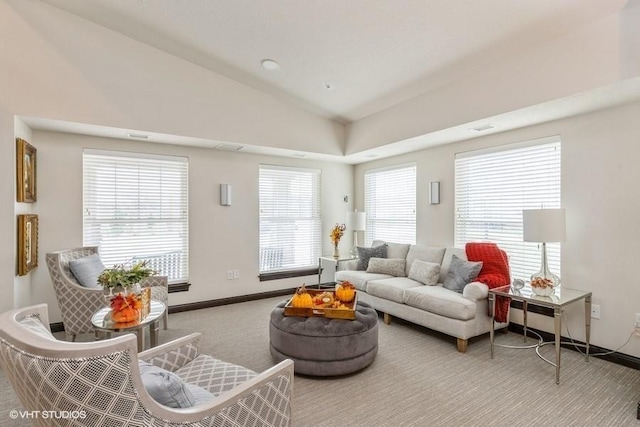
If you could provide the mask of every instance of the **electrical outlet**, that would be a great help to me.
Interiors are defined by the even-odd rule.
[[[238,279],[240,278],[240,274],[239,270],[233,270],[233,279]]]
[[[228,270],[227,273],[227,279],[230,280],[234,278],[234,275],[232,270]]]
[[[598,305],[592,304],[591,307],[591,318],[598,319],[600,319],[600,306]]]

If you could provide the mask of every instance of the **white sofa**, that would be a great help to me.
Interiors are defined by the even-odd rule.
[[[354,284],[358,291],[358,300],[365,302],[384,314],[384,322],[389,325],[392,315],[402,319],[457,338],[458,351],[465,353],[470,338],[490,332],[491,320],[488,303],[488,286],[479,282],[472,282],[466,285],[461,293],[444,288],[442,284],[446,278],[453,255],[463,260],[467,259],[464,249],[390,243],[386,241],[388,259],[405,259],[405,271],[395,271],[396,275],[356,270],[358,259],[341,263],[341,270],[337,271],[335,277],[338,282],[346,280]],[[409,278],[412,265],[415,260],[440,264],[439,280],[436,285],[430,286]],[[509,323],[496,323],[496,329],[507,327]],[[374,241],[371,247],[376,247],[386,242]]]

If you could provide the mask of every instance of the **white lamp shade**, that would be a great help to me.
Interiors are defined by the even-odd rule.
[[[565,240],[566,229],[565,220],[565,209],[532,209],[530,210],[523,210],[523,240],[530,242],[561,242]]]
[[[360,212],[354,211],[356,212],[347,212],[347,216],[346,223],[347,228],[356,231],[364,231],[366,228],[366,212]]]

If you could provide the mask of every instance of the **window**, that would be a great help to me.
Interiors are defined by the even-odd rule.
[[[522,209],[561,208],[561,144],[558,138],[547,138],[522,144],[514,144],[504,147],[457,154],[455,158],[455,199],[456,209],[455,232],[455,243],[459,248],[472,241],[493,241],[508,253],[512,277],[528,280],[531,274],[539,270],[541,253],[538,243],[523,242]],[[560,274],[560,243],[547,243],[547,250],[550,269],[556,274]]]
[[[93,150],[86,149],[83,154],[83,239],[85,245],[98,245],[103,263],[108,266],[148,259],[150,266],[163,275],[167,275],[170,283],[184,283],[188,281],[188,158]]]
[[[261,165],[259,169],[259,217],[260,227],[259,240],[260,252],[259,257],[260,273],[303,269],[313,267],[317,270],[318,261],[322,247],[322,239],[320,170]]]
[[[369,247],[374,240],[390,241],[396,243],[403,243],[416,244],[416,165],[405,166],[365,171],[364,182],[366,222],[365,245]]]

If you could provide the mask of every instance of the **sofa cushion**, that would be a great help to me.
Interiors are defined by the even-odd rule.
[[[357,247],[358,257],[358,263],[357,270],[366,271],[370,258],[387,258],[387,245],[382,245],[380,246],[368,248],[364,247]]]
[[[403,295],[403,301],[406,305],[427,311],[432,313],[450,318],[462,320],[469,320],[474,318],[476,313],[476,306],[475,302],[464,297],[459,293],[451,291],[440,286],[421,286],[412,288],[405,289]]]
[[[105,268],[98,254],[94,254],[69,261],[69,268],[73,275],[80,284],[85,287],[92,288],[100,286],[98,283],[98,278]]]
[[[387,244],[387,258],[391,258],[406,259],[406,257],[411,245],[409,244],[391,243],[378,240],[374,240],[371,246],[373,247],[382,245]]]
[[[370,281],[367,286],[367,294],[402,304],[403,302],[403,298],[404,290],[417,287],[421,287],[424,286],[415,281],[408,278],[400,277],[396,278],[392,278]]]
[[[446,248],[444,257],[441,266],[439,283],[444,283],[448,272],[451,261],[453,255],[455,255],[460,259],[464,260],[468,260],[465,249],[450,247]]]
[[[406,261],[404,258],[400,259],[374,258],[369,259],[369,264],[366,271],[370,273],[374,273],[387,274],[396,277],[405,277],[405,265]]]
[[[443,287],[447,289],[462,293],[465,286],[477,277],[482,267],[483,263],[481,262],[471,262],[463,260],[454,255],[453,255],[445,281],[443,283]]]
[[[412,264],[408,277],[413,280],[417,281],[425,285],[433,286],[437,284],[440,276],[440,265],[438,264],[420,260],[415,260]]]
[[[435,247],[428,247],[420,245],[412,245],[409,249],[406,259],[406,274],[408,275],[410,271],[413,261],[417,259],[429,262],[438,264],[442,264],[443,259],[445,251],[445,248]]]
[[[335,273],[335,281],[349,281],[355,286],[357,290],[366,291],[368,282],[372,280],[377,280],[381,279],[392,278],[392,276],[384,274],[372,273],[367,273],[366,271],[352,270],[340,270]]]

